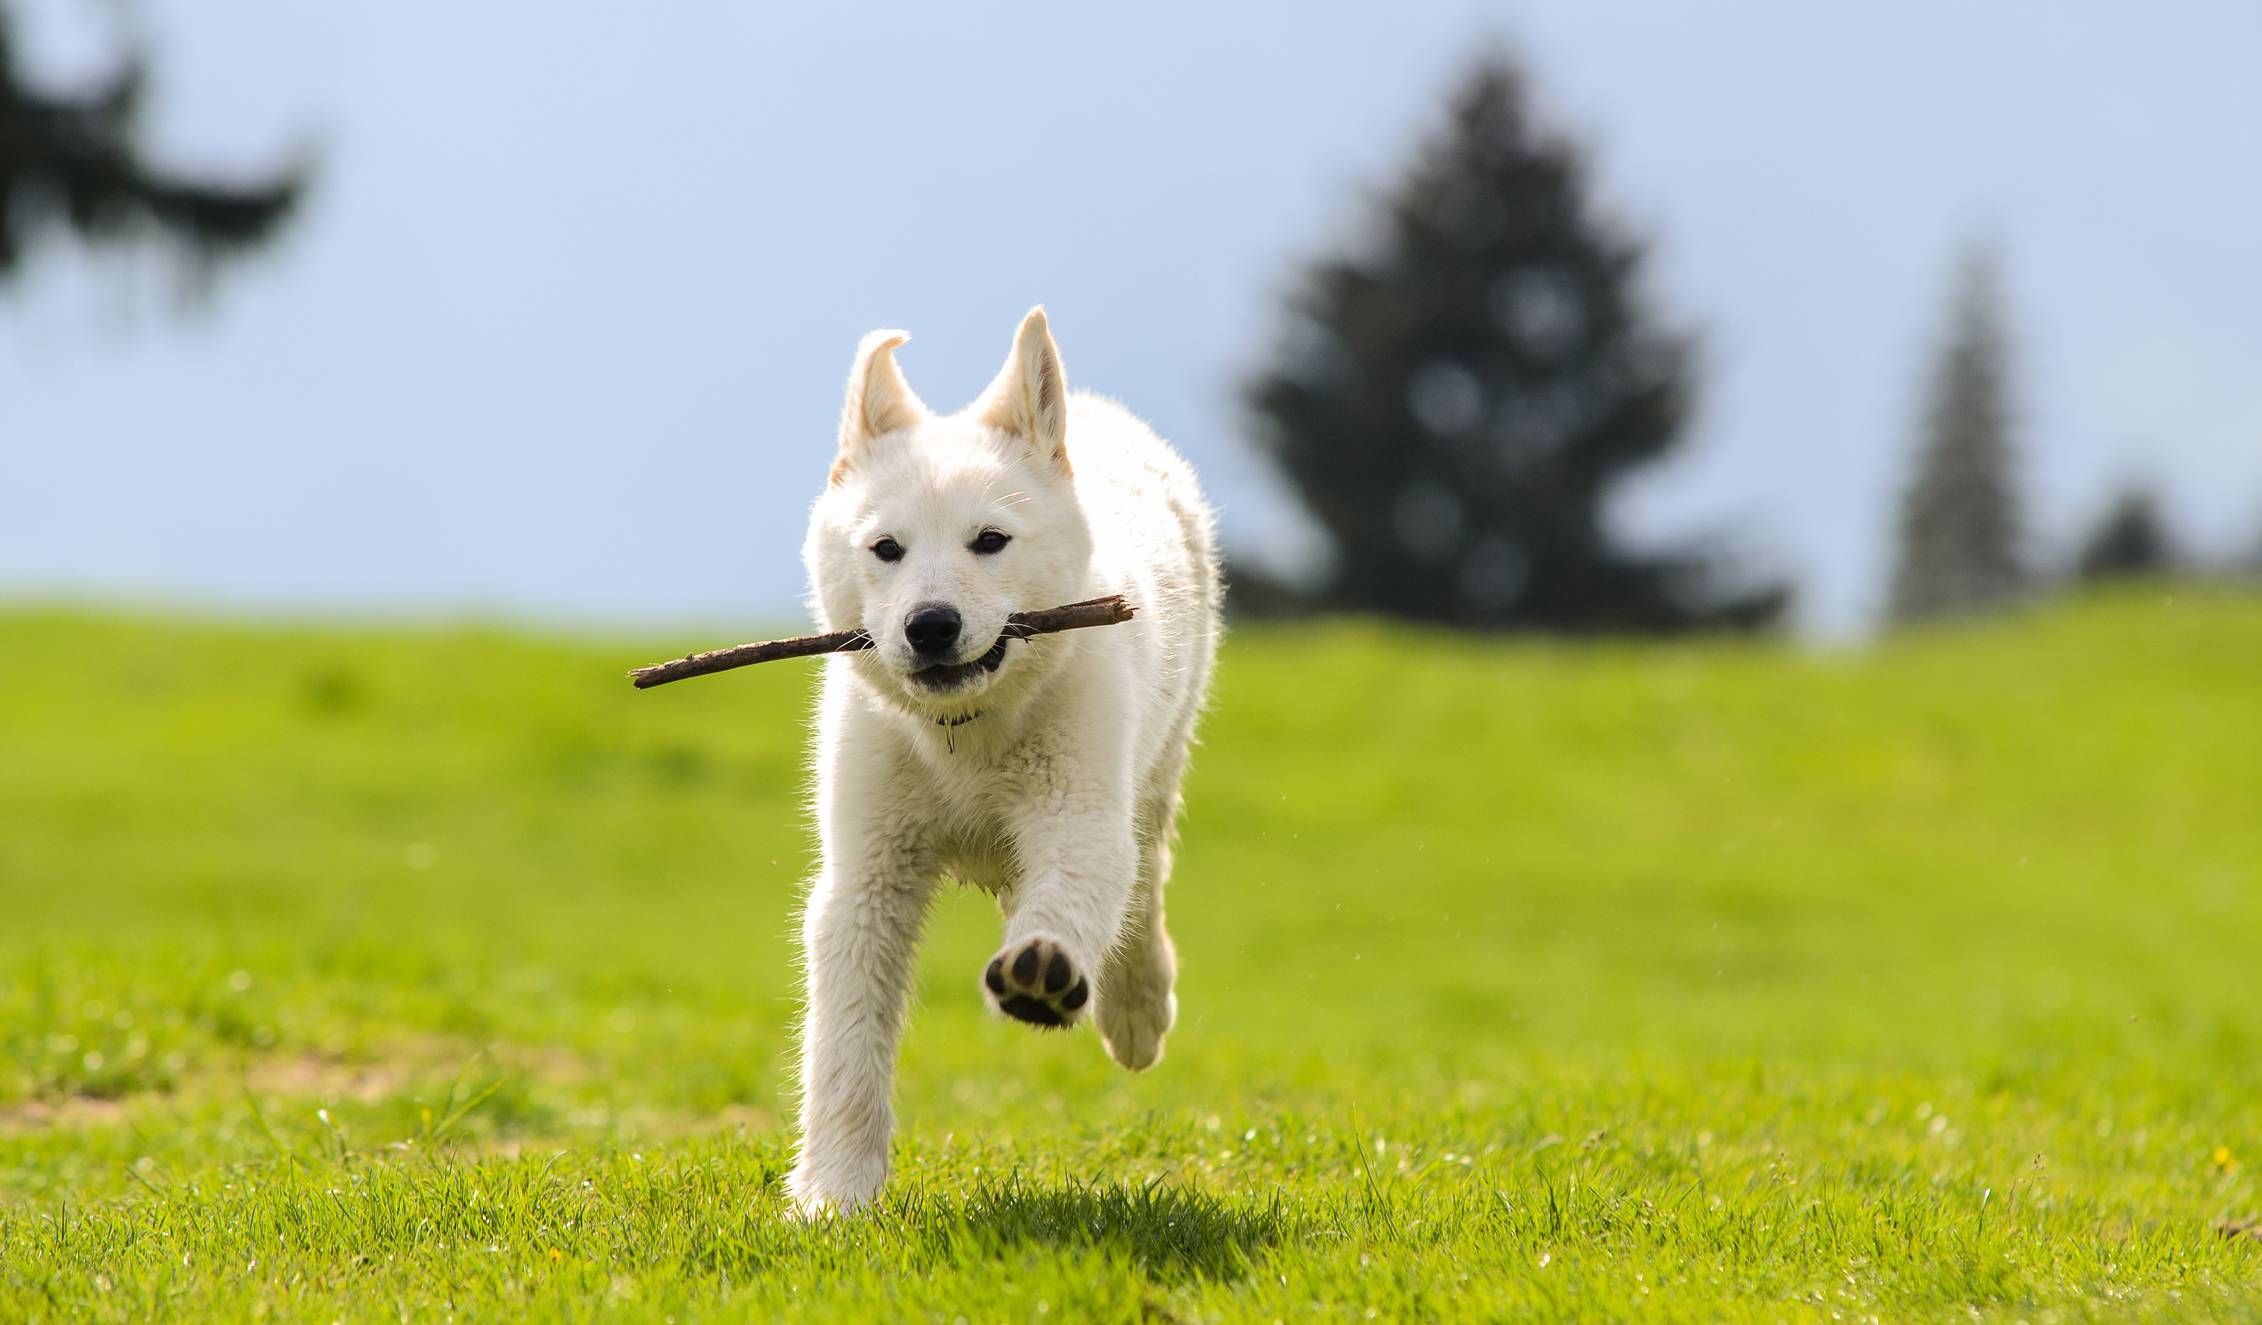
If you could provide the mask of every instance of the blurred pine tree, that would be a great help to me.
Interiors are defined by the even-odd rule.
[[[1463,626],[1582,632],[1660,632],[1768,625],[1789,597],[1780,586],[1723,592],[1721,569],[1706,557],[1629,550],[1609,530],[1605,506],[1614,484],[1678,447],[1691,393],[1691,337],[1656,323],[1637,288],[1642,246],[1593,213],[1574,146],[1533,123],[1519,70],[1501,56],[1480,61],[1451,100],[1449,120],[1385,201],[1372,251],[1314,264],[1287,302],[1284,337],[1272,364],[1245,387],[1260,441],[1327,536],[1333,552],[1323,605]]]
[[[1958,267],[1948,332],[1923,418],[1921,447],[1914,478],[1905,495],[1898,525],[1898,558],[1891,586],[1889,616],[1896,623],[1983,612],[2017,599],[2027,584],[2021,553],[2023,534],[2015,481],[2008,394],[2008,340],[1997,261],[1990,251],[1975,247]]]
[[[38,242],[51,233],[71,232],[93,245],[116,247],[156,240],[178,251],[198,274],[269,239],[293,210],[307,184],[308,170],[301,164],[234,180],[172,172],[148,161],[138,144],[148,65],[136,54],[122,59],[115,70],[79,89],[59,90],[36,87],[16,61],[10,8],[0,0],[0,285],[17,273]]]
[[[2124,488],[2082,544],[2075,568],[2079,579],[2092,582],[2114,579],[2171,574],[2180,568],[2182,561],[2153,491],[2144,485]]]

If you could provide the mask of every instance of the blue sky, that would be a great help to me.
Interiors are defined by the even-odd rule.
[[[1689,455],[1639,482],[1618,513],[1637,537],[1719,534],[1801,580],[1806,625],[1827,636],[1860,630],[1880,598],[1890,512],[1949,267],[1969,235],[2002,243],[2017,323],[2027,479],[2042,550],[2061,548],[2123,477],[2157,477],[2195,540],[2220,550],[2262,535],[2262,267],[2252,236],[2261,212],[2262,8],[2244,4],[1353,4],[578,6],[164,2],[143,18],[163,61],[154,113],[163,145],[185,159],[252,160],[310,136],[324,152],[321,188],[293,238],[185,313],[154,263],[48,262],[0,302],[0,595],[89,596],[254,611],[392,612],[602,621],[776,622],[796,614],[802,517],[825,472],[849,350],[873,326],[908,327],[905,371],[931,403],[957,405],[987,381],[1028,305],[1048,305],[1072,382],[1123,397],[1197,461],[1241,553],[1293,558],[1307,535],[1244,438],[1233,387],[1269,342],[1274,301],[1296,263],[1350,237],[1472,48],[1502,40],[1528,58],[1548,115],[1592,145],[1603,202],[1653,235],[1658,301],[1706,334],[1707,387]],[[86,58],[86,3],[45,0],[23,37],[53,70]]]

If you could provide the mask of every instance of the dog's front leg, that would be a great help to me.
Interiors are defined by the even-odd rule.
[[[983,971],[982,984],[994,1007],[1018,1020],[1044,1027],[1070,1026],[1085,1013],[1107,955],[1118,941],[1137,868],[1136,842],[1124,791],[1095,779],[1091,784],[1049,788],[1052,794],[1034,798],[1015,815],[1014,838],[1020,880],[1008,896],[1004,945]]]
[[[824,868],[811,890],[804,922],[806,1005],[802,1031],[799,1154],[785,1187],[796,1208],[804,1215],[857,1209],[877,1196],[887,1175],[892,1124],[892,1083],[898,1037],[906,1006],[914,952],[936,877],[931,856],[896,825],[828,823]]]

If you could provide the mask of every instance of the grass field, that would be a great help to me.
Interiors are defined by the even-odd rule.
[[[2262,1319],[2262,1239],[2222,1233],[2262,1204],[2262,600],[2146,590],[1835,659],[1755,646],[1573,648],[1389,639],[1373,628],[1245,629],[1228,643],[1172,896],[1184,1015],[1162,1066],[1136,1079],[1113,1069],[1088,1031],[1045,1037],[982,1015],[974,981],[997,939],[989,901],[952,893],[931,935],[900,1077],[897,1176],[878,1216],[808,1228],[782,1216],[796,895],[809,858],[798,794],[811,669],[775,668],[634,694],[621,669],[710,639],[563,641],[489,632],[244,627],[19,611],[0,615],[0,1320],[1422,1319],[1903,1320]]]

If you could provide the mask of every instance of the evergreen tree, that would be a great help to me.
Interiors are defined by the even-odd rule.
[[[2178,568],[2180,558],[2152,490],[2134,485],[2122,491],[2082,545],[2075,570],[2081,580],[2093,582],[2115,579],[2167,574]]]
[[[1328,537],[1334,554],[1325,599],[1332,606],[1466,626],[1585,632],[1661,632],[1770,623],[1788,600],[1782,588],[1721,594],[1718,569],[1692,554],[1645,554],[1617,544],[1604,512],[1614,484],[1677,447],[1690,403],[1692,340],[1656,323],[1637,288],[1642,246],[1594,213],[1574,146],[1533,123],[1518,70],[1497,56],[1479,64],[1451,100],[1449,118],[1385,202],[1375,251],[1317,263],[1288,300],[1281,351],[1245,391],[1263,445]]]
[[[51,234],[72,233],[91,244],[114,247],[151,240],[164,242],[203,269],[267,240],[292,211],[306,182],[305,171],[294,168],[234,180],[169,171],[149,161],[139,145],[147,67],[139,57],[127,57],[108,75],[76,90],[39,88],[16,64],[8,6],[0,0],[0,285],[15,273],[36,244]]]
[[[1922,421],[1922,441],[1914,478],[1905,494],[1898,529],[1898,560],[1891,587],[1890,617],[1898,623],[1987,611],[2017,598],[2024,586],[2021,519],[2015,488],[2007,378],[2008,338],[1996,261],[1989,252],[1974,249],[1958,270],[1949,327]]]

